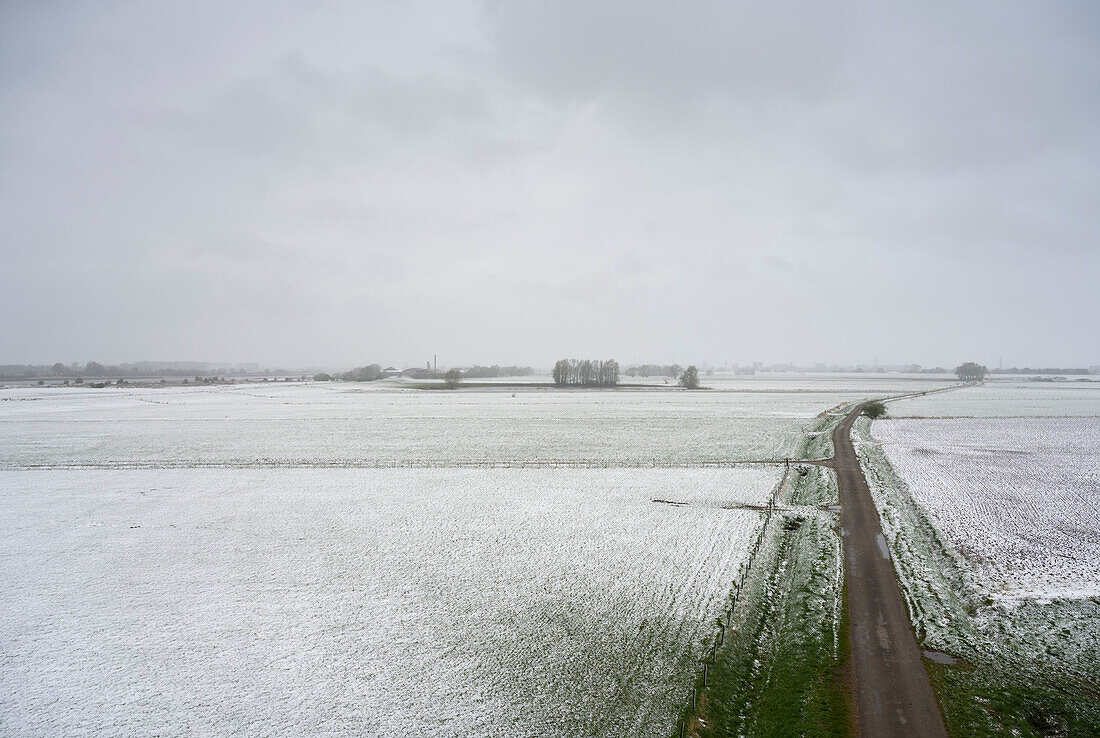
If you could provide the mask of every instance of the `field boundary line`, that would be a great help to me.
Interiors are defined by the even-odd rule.
[[[755,460],[733,459],[709,459],[690,461],[648,460],[596,460],[592,459],[508,461],[480,460],[346,460],[320,461],[263,459],[250,460],[192,461],[162,459],[158,460],[81,461],[53,463],[0,463],[0,471],[67,470],[186,469],[190,468],[229,469],[337,469],[342,468],[363,469],[408,468],[414,469],[515,468],[643,469],[677,469],[787,466],[791,464],[822,465],[828,466],[832,459],[769,459]]]
[[[748,555],[742,562],[736,575],[732,582],[727,604],[718,619],[716,633],[711,646],[704,653],[700,661],[702,667],[701,680],[702,690],[708,687],[709,667],[716,663],[717,651],[724,643],[726,630],[732,626],[732,619],[740,601],[740,597],[758,554],[766,539],[769,528],[775,513],[784,511],[778,504],[779,496],[786,486],[792,466],[799,463],[788,459],[783,474],[778,482],[773,488],[766,504],[763,508],[764,518]],[[700,686],[692,686],[691,691],[691,705],[686,718],[680,719],[678,728],[681,738],[685,735],[685,731],[693,721],[699,722],[700,718],[697,712],[697,703]],[[696,685],[701,682],[697,678]]]

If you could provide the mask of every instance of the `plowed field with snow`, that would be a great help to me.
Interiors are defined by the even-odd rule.
[[[760,516],[751,511],[653,504],[654,495],[704,503],[762,501],[778,478],[777,470],[508,469],[274,470],[0,471],[0,653],[0,721],[6,734],[300,734],[461,736],[470,735],[659,735],[670,732]]]
[[[877,421],[872,428],[893,467],[948,542],[964,560],[980,585],[995,596],[1072,597],[1100,596],[1100,418],[984,418],[910,419]]]

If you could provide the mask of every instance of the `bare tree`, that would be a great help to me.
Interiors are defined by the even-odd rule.
[[[605,361],[593,360],[562,359],[556,362],[553,371],[554,382],[559,385],[606,386],[616,386],[619,381],[619,363],[613,359]]]

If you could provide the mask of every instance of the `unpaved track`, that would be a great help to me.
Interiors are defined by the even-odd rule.
[[[833,431],[834,463],[838,481],[846,575],[854,687],[859,735],[871,738],[894,736],[925,736],[946,737],[946,731],[898,585],[877,512],[850,438],[851,428],[866,403],[855,406]]]

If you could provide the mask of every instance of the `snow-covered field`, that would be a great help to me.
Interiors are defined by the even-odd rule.
[[[1100,382],[1064,382],[1060,383],[996,380],[980,385],[898,401],[890,404],[889,412],[894,417],[1100,417]]]
[[[298,734],[456,736],[665,736],[673,730],[734,579],[761,522],[761,513],[736,506],[764,502],[780,477],[780,467],[698,468],[702,462],[795,456],[823,409],[895,390],[892,385],[816,378],[777,388],[738,383],[732,391],[495,389],[416,392],[396,382],[372,384],[265,383],[175,388],[18,388],[0,392],[0,734]],[[558,460],[612,468],[466,468],[466,463],[526,463]],[[683,468],[648,468],[654,461]]]
[[[653,496],[703,502],[761,502],[779,477],[777,469],[719,470],[528,470],[259,470],[186,470],[0,471],[0,550],[2,557],[0,730],[5,734],[302,734],[463,736],[468,735],[661,735],[671,730],[713,626],[759,518],[754,512],[651,503]]]
[[[1082,382],[1055,383],[1002,380],[890,403],[890,418],[876,422],[871,429],[909,495],[919,504],[981,590],[994,597],[1091,597],[1100,595],[1100,452],[1100,383]]]
[[[799,392],[565,391],[405,391],[350,384],[255,384],[245,385],[162,389],[122,389],[33,388],[0,390],[0,469],[52,466],[98,467],[253,466],[260,464],[315,467],[553,461],[637,464],[690,464],[706,461],[772,459],[795,455],[801,433],[823,409],[865,396],[849,392],[821,390]]]
[[[1100,597],[1100,417],[980,418],[881,420],[872,427],[892,466],[948,543],[963,558],[979,586],[997,597]],[[1010,398],[998,405],[1006,414],[1016,411]],[[982,400],[982,411],[997,409],[990,401]],[[962,391],[943,395],[936,402],[960,395]],[[1030,407],[1033,399],[1025,395],[1020,405]]]
[[[8,389],[0,399],[0,734],[99,734],[579,735],[664,735],[672,730],[761,515],[723,506],[763,503],[779,479],[779,468],[628,468],[633,459],[770,458],[795,448],[827,394],[789,395],[650,392],[413,392],[344,385],[274,384],[162,389]],[[623,468],[456,468],[465,460],[527,461],[533,458],[603,460]],[[372,461],[439,463],[443,468],[369,468]]]

